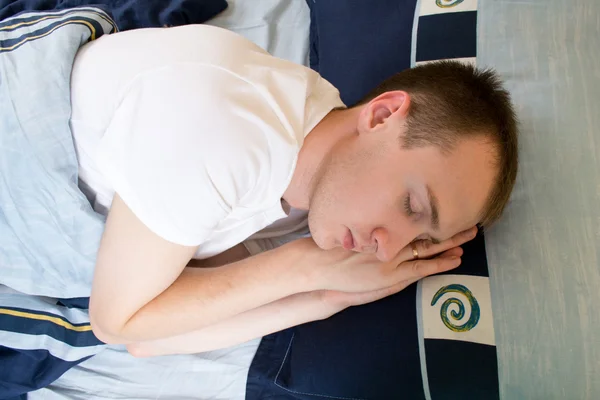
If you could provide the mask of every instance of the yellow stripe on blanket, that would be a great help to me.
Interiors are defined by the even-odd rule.
[[[0,308],[0,314],[10,315],[12,316],[30,319],[48,321],[65,328],[71,330],[78,332],[82,332],[91,331],[92,329],[90,324],[78,325],[74,325],[58,317],[55,317],[43,314],[39,314],[30,312],[17,311],[12,309]]]
[[[0,51],[9,51],[14,49],[26,42],[44,37],[52,33],[57,29],[70,24],[75,23],[79,23],[88,26],[91,32],[91,40],[95,40],[96,36],[96,31],[92,24],[86,21],[82,20],[72,20],[63,23],[54,27],[48,31],[43,34],[35,36],[31,36],[27,37],[21,41],[11,46],[7,47],[0,47]]]

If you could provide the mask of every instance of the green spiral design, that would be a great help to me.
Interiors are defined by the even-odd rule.
[[[436,5],[441,8],[450,8],[456,6],[464,1],[465,0],[436,0]]]
[[[465,307],[462,301],[454,297],[449,298],[443,302],[440,311],[440,316],[445,326],[452,331],[457,332],[465,332],[469,331],[475,327],[479,321],[480,317],[480,306],[470,290],[465,286],[458,284],[452,284],[443,287],[438,290],[433,297],[430,305],[434,307],[438,300],[444,295],[448,293],[459,293],[466,297],[470,304],[471,310],[471,314],[468,320],[463,325],[458,325],[451,321],[450,316],[453,320],[457,321],[463,318],[465,314]],[[448,308],[453,304],[458,306],[458,311],[454,310],[448,312]]]

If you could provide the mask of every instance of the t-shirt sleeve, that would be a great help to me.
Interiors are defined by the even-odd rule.
[[[261,171],[268,170],[269,147],[261,125],[278,122],[269,106],[257,98],[253,88],[229,73],[214,68],[192,65],[165,68],[138,77],[128,86],[101,141],[96,158],[98,168],[108,182],[133,212],[151,231],[168,241],[187,246],[195,246],[203,243],[235,207],[242,206],[245,199],[261,179],[267,179]]]

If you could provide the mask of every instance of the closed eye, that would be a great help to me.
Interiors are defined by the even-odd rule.
[[[407,195],[404,202],[404,210],[407,216],[412,217],[410,216],[414,216],[415,213],[411,206],[411,200],[410,195]]]
[[[418,215],[419,213],[414,210],[411,205],[411,199],[410,195],[411,194],[407,195],[404,201],[403,207],[405,212],[408,217],[414,217]],[[434,238],[427,234],[424,234],[414,239],[417,240],[429,240],[433,243],[438,245],[441,241],[438,239]]]
[[[420,236],[414,239],[414,241],[421,240],[428,240],[432,242],[434,244],[440,244],[441,242],[441,241],[432,237],[427,234],[423,234],[425,235],[420,235]]]

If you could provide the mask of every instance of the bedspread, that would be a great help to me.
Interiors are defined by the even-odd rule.
[[[90,289],[95,258],[104,224],[103,218],[94,212],[77,185],[77,160],[69,127],[70,109],[70,73],[76,53],[83,44],[116,30],[116,25],[108,14],[99,8],[77,8],[55,12],[35,12],[23,13],[0,23],[0,244],[0,285],[0,398],[15,396],[53,381],[71,366],[94,354],[102,345],[93,335],[85,312],[66,307],[52,298],[87,296]]]
[[[86,6],[100,6],[110,13],[113,20],[121,31],[132,29],[166,26],[177,26],[187,24],[199,24],[207,21],[220,13],[227,8],[228,4],[226,0],[0,0],[0,20],[11,17],[21,12],[30,10],[41,11],[54,11]]]
[[[54,297],[82,297],[89,294],[94,263],[104,223],[103,218],[94,212],[77,185],[78,169],[75,151],[69,127],[70,109],[70,74],[75,55],[80,46],[116,29],[108,14],[99,9],[82,8],[58,12],[28,13],[3,21],[0,25],[0,240],[0,264],[2,268],[0,283],[24,293]]]

